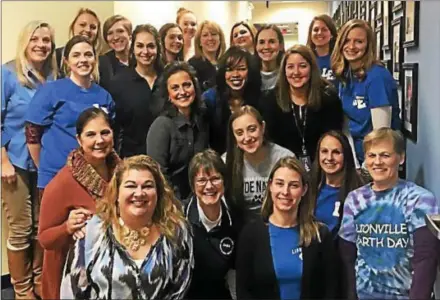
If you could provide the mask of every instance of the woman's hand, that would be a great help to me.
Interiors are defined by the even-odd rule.
[[[73,233],[73,239],[75,240],[79,240],[85,237],[85,234],[86,228],[84,225],[82,228],[78,230]]]
[[[17,177],[14,166],[13,166],[9,160],[8,158],[7,160],[3,160],[1,166],[2,170],[1,171],[1,180],[8,184],[12,184],[16,182]]]
[[[83,208],[76,208],[78,209],[71,210],[69,214],[69,216],[66,222],[67,227],[67,231],[69,235],[72,235],[81,229],[86,225],[86,221],[90,219],[92,215],[90,211]]]

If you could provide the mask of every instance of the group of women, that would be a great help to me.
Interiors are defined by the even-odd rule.
[[[361,20],[350,20],[338,32],[331,18],[323,14],[312,19],[307,45],[296,45],[286,50],[281,29],[271,24],[256,30],[248,22],[236,22],[230,32],[230,47],[226,49],[225,34],[219,25],[209,20],[199,23],[193,12],[183,8],[178,10],[176,22],[163,25],[159,30],[147,23],[133,27],[129,19],[116,14],[102,24],[93,10],[81,8],[69,27],[71,37],[64,47],[55,49],[54,29],[46,22],[32,21],[20,33],[16,59],[2,67],[2,185],[3,203],[10,230],[7,242],[9,268],[16,299],[185,299],[330,299],[334,298],[391,299],[430,297],[440,247],[423,222],[424,214],[439,213],[439,204],[431,193],[398,177],[399,164],[404,160],[403,138],[396,130],[400,125],[396,85],[388,70],[375,58],[375,39],[369,24]],[[372,182],[365,185],[360,169],[367,169]],[[102,53],[105,41],[110,51]]]

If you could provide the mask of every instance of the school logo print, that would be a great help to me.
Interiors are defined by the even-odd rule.
[[[234,246],[234,241],[229,237],[224,237],[220,242],[219,247],[222,254],[225,255],[229,256],[233,252]]]
[[[364,96],[355,96],[355,99],[353,101],[353,106],[357,107],[358,109],[362,109],[366,108],[366,103],[364,102],[365,98]]]

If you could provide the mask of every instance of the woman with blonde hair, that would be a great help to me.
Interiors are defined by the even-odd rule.
[[[334,22],[331,17],[325,14],[315,16],[310,24],[308,32],[307,46],[313,50],[316,56],[319,67],[321,71],[321,76],[326,79],[330,81],[335,85],[335,77],[331,68],[331,56],[335,43],[337,36],[337,31],[336,26]]]
[[[80,8],[74,18],[69,27],[69,39],[76,35],[80,35],[85,37],[90,40],[96,52],[98,58],[102,53],[102,46],[101,27],[101,23],[96,13],[92,10],[88,8]],[[67,70],[65,69],[63,57],[64,47],[56,48],[56,59],[59,71],[63,75],[67,75]],[[99,74],[97,69],[95,74],[93,74],[96,81],[100,80],[99,79]]]
[[[203,92],[212,87],[216,84],[215,78],[217,69],[217,63],[220,57],[224,54],[226,48],[224,32],[217,23],[210,21],[203,21],[200,25],[195,37],[195,55],[187,62],[194,67],[197,73],[197,77],[202,91]]]
[[[177,23],[183,31],[184,41],[183,52],[184,60],[187,61],[193,56],[195,52],[194,45],[194,38],[197,31],[197,20],[195,15],[192,11],[182,7],[177,10],[176,24]]]
[[[190,282],[194,265],[192,243],[192,239],[188,225],[182,212],[180,203],[175,199],[174,194],[160,170],[160,166],[150,156],[141,155],[128,158],[118,165],[112,178],[104,199],[98,203],[96,215],[89,220],[85,228],[85,238],[78,240],[67,258],[61,289],[61,299],[183,299]]]
[[[54,53],[55,48],[54,30],[48,23],[41,21],[32,21],[23,28],[19,36],[16,59],[2,66],[1,124],[1,158],[2,200],[9,229],[8,237],[6,244],[9,271],[15,294],[15,299],[35,299],[35,296],[41,296],[41,277],[43,252],[37,240],[39,206],[37,184],[37,169],[26,146],[25,127],[26,114],[31,108],[30,103],[38,87],[48,81],[56,79],[57,69]]]
[[[262,209],[262,218],[248,224],[243,230],[238,241],[236,266],[237,286],[237,299],[334,299],[338,279],[334,275],[334,261],[335,253],[332,236],[326,226],[315,221],[313,214],[314,204],[308,196],[309,181],[307,173],[300,161],[293,157],[284,157],[275,164],[270,173]]]
[[[374,129],[384,127],[396,129],[400,128],[399,106],[396,82],[390,73],[376,57],[376,40],[369,24],[362,20],[354,19],[344,24],[339,33],[331,59],[333,72],[339,81],[339,93],[345,114],[348,118],[349,131],[353,139],[357,160],[361,165],[364,160],[364,154],[362,143],[365,136]]]
[[[234,24],[231,29],[230,36],[230,46],[237,46],[246,50],[250,53],[254,55],[254,46],[255,36],[257,31],[253,25],[245,21],[241,21]]]
[[[106,89],[108,89],[111,79],[116,75],[127,68],[130,63],[130,52],[132,28],[132,23],[125,17],[121,15],[113,15],[106,20],[103,25],[103,36],[104,40],[110,48],[111,50],[99,57],[99,77],[100,79],[99,84]]]
[[[260,102],[260,109],[267,124],[269,135],[274,142],[292,151],[304,163],[306,170],[310,171],[319,138],[326,132],[330,130],[342,130],[343,124],[343,112],[340,100],[334,87],[322,78],[314,53],[309,47],[302,45],[296,45],[287,50],[281,63],[276,90],[267,95],[268,99]]]

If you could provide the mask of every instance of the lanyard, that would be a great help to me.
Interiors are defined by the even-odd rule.
[[[303,120],[302,118],[302,111],[301,106],[298,106],[299,110],[299,115],[300,113],[299,119],[303,121],[302,124],[302,131],[298,120],[298,116],[297,118],[295,110],[295,106],[296,105],[292,104],[292,109],[293,115],[298,132],[302,140],[302,148],[303,154],[306,154],[305,147],[305,133],[306,129],[307,113],[307,107],[305,107],[304,116]]]

